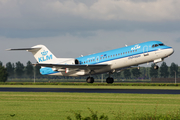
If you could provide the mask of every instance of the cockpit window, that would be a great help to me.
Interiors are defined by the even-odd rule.
[[[162,43],[158,44],[156,44],[152,45],[152,48],[160,46],[166,46]]]
[[[163,42],[162,44],[159,44],[159,46],[164,46]]]
[[[155,44],[155,47],[158,47],[158,44]]]

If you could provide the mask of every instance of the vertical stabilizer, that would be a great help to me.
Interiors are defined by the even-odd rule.
[[[46,46],[42,45],[35,45],[37,46],[33,46],[31,50],[27,50],[27,51],[32,52],[32,53],[39,64],[40,63],[45,63],[50,64],[51,63],[55,64],[58,63],[58,59],[51,53],[52,52],[48,50]]]
[[[58,59],[43,45],[38,45],[34,46],[30,48],[25,48],[11,49],[7,49],[11,51],[14,50],[25,50],[32,53],[37,61],[38,63],[51,64],[56,64],[58,63]]]

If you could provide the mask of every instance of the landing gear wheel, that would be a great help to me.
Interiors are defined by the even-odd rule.
[[[155,69],[157,70],[159,67],[158,65],[155,65],[154,68]]]
[[[93,83],[94,82],[94,78],[92,77],[88,77],[86,80],[87,83]]]
[[[109,85],[110,82],[111,84],[115,81],[114,80],[112,77],[108,77],[106,80],[106,81]]]

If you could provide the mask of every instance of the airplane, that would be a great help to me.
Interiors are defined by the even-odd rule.
[[[142,43],[141,43],[129,46],[125,45],[127,46],[120,48],[107,51],[79,57],[75,58],[58,58],[53,55],[47,48],[46,46],[42,45],[37,45],[30,48],[28,48],[8,49],[9,51],[16,50],[25,50],[32,53],[37,61],[37,64],[33,64],[41,66],[40,73],[43,75],[48,75],[69,76],[88,76],[86,80],[87,83],[93,83],[94,79],[91,75],[106,73],[110,74],[109,75],[109,76],[106,80],[107,83],[113,83],[114,81],[113,77],[110,76],[115,72],[120,71],[121,71],[128,68],[132,68],[133,66],[137,66],[141,64],[152,62],[156,63],[155,64],[154,69],[158,69],[159,68],[157,64],[158,63],[164,61],[164,59],[168,57],[174,53],[174,52],[173,48],[165,45],[162,42],[158,41],[150,41]]]

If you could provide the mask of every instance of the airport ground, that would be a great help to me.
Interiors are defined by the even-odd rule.
[[[152,113],[152,115],[159,114],[164,114],[168,113],[169,114],[173,113],[173,114],[178,112],[180,108],[180,95],[162,94],[127,94],[105,93],[68,93],[46,92],[0,92],[0,107],[1,105],[0,114],[0,120],[14,119],[18,119],[17,120],[21,119],[34,120],[34,119],[43,120],[57,119],[57,120],[61,119],[63,120],[70,116],[74,119],[74,115],[71,110],[76,112],[80,112],[82,116],[88,116],[90,113],[88,109],[89,108],[94,111],[98,111],[99,116],[103,114],[108,115],[109,120],[117,119],[115,118],[119,116],[128,119],[134,116],[140,116],[143,114],[148,114]]]
[[[43,120],[48,120],[52,119],[57,120],[61,119],[63,120],[70,116],[75,119],[74,115],[72,111],[79,113],[80,112],[82,116],[88,116],[90,113],[89,108],[95,112],[96,110],[99,116],[103,114],[108,116],[109,120],[114,120],[118,118],[129,119],[137,116],[141,116],[145,114],[158,115],[164,115],[179,114],[180,106],[180,94],[136,94],[114,93],[80,93],[58,92],[0,92],[0,107],[1,105],[0,114],[0,120],[14,119],[18,119],[16,120],[23,119],[32,120],[36,119]],[[138,89],[142,90],[149,89],[153,89],[160,90],[158,89],[167,90],[180,90],[180,86],[120,86],[96,86],[90,85],[92,86],[84,85],[0,85],[0,88],[59,88],[57,89],[64,88],[75,88],[98,89]]]
[[[151,89],[174,90],[180,90],[180,83],[160,83],[142,82],[117,82],[112,84],[108,84],[104,82],[105,83],[98,82],[91,84],[84,82],[34,82],[24,82],[21,81],[17,82],[10,82],[0,83],[0,87],[6,87],[25,88],[23,87],[28,88],[79,88],[96,89]]]

